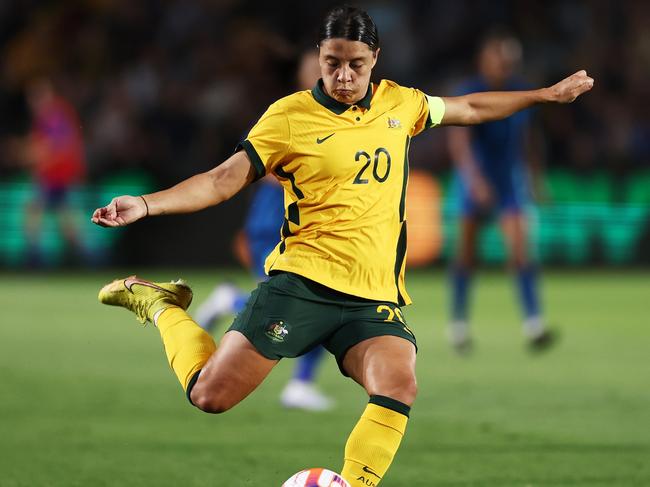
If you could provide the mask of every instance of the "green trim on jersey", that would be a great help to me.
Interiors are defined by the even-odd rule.
[[[249,157],[250,161],[254,168],[256,172],[256,176],[255,181],[265,176],[266,172],[265,166],[257,152],[249,140],[245,140],[240,142],[236,148],[235,153],[243,149]]]
[[[323,106],[339,116],[346,111],[352,106],[338,101],[331,97],[325,92],[322,79],[319,79],[316,85],[312,90],[312,94],[315,100]],[[372,84],[371,82],[365,96],[357,103],[355,105],[360,106],[366,109],[370,109],[371,100],[373,95],[372,88]]]
[[[410,143],[411,137],[407,136],[406,138],[404,159],[403,170],[403,178],[400,201],[399,210],[399,214],[400,222],[403,222],[405,219],[405,215],[406,195],[408,182],[409,172],[409,161],[408,154]]]
[[[406,254],[407,246],[407,225],[405,220],[401,224],[400,232],[396,248],[396,255],[394,272],[395,276],[395,284],[397,291],[397,302],[400,306],[404,306],[406,302],[400,290],[399,283],[402,268]]]
[[[403,178],[399,209],[399,215],[401,226],[396,248],[395,257],[395,266],[394,270],[395,280],[395,284],[397,291],[397,303],[401,306],[405,305],[406,301],[403,296],[400,290],[399,282],[402,268],[406,254],[407,246],[407,227],[405,211],[406,211],[406,195],[408,183],[409,171],[409,161],[408,154],[411,137],[406,137],[405,147],[403,169]]]
[[[303,199],[304,195],[302,191],[297,187],[294,174],[292,172],[288,172],[281,168],[276,168],[275,172],[280,178],[287,179],[291,182],[292,189],[294,193],[298,199]]]
[[[282,255],[286,249],[286,238],[293,235],[289,226],[289,221],[295,225],[300,225],[300,216],[298,204],[298,201],[294,201],[288,205],[281,231],[282,239],[279,250]],[[298,200],[303,199],[304,195],[301,190],[297,187],[294,174],[286,171],[279,167],[275,170],[275,174],[279,177],[290,181],[292,189]]]

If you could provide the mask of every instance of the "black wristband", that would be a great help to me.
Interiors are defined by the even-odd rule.
[[[143,201],[145,205],[146,209],[146,215],[144,216],[149,216],[149,210],[147,202],[144,196],[140,195],[140,197]]]

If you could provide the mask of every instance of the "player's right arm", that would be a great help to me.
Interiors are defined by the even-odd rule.
[[[224,162],[209,171],[195,175],[166,190],[140,196],[133,196],[125,195],[114,198],[107,206],[96,209],[93,214],[91,220],[95,224],[106,227],[117,227],[127,225],[147,216],[195,212],[220,203],[229,199],[250,183],[256,179],[256,172],[244,150],[237,152]]]

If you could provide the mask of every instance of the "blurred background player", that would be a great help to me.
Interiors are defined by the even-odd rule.
[[[262,280],[266,278],[264,267],[265,259],[280,241],[280,229],[285,213],[283,188],[273,176],[267,176],[258,183],[246,218],[242,238],[239,242],[245,256],[244,261],[248,260],[255,279]],[[283,390],[280,399],[284,407],[318,411],[329,410],[333,405],[333,401],[319,390],[314,383],[316,371],[323,356],[324,348],[320,346],[296,359],[292,377]],[[209,332],[220,317],[241,312],[251,292],[239,288],[231,284],[219,284],[195,312],[196,323]],[[317,49],[312,49],[303,52],[299,60],[297,75],[298,90],[311,90],[321,76]]]
[[[49,79],[42,78],[34,81],[27,86],[27,98],[31,114],[32,124],[25,151],[24,160],[32,169],[33,177],[38,189],[36,197],[27,207],[26,231],[29,264],[33,266],[41,265],[40,238],[44,214],[52,211],[66,243],[66,252],[65,256],[67,263],[78,263],[82,257],[82,249],[78,229],[68,201],[71,188],[82,180],[85,170],[84,154],[79,120],[75,108],[57,92]]]
[[[460,214],[459,237],[456,256],[451,271],[451,288],[452,296],[449,335],[452,346],[460,353],[470,351],[472,342],[469,326],[469,297],[475,260],[475,247],[481,224],[493,213],[497,213],[510,264],[516,274],[516,285],[524,317],[523,331],[529,346],[537,350],[548,347],[553,341],[554,335],[547,330],[541,315],[537,270],[529,255],[527,223],[525,207],[529,201],[530,183],[525,158],[534,163],[535,155],[528,157],[531,139],[530,114],[528,109],[503,120],[472,127],[454,127],[449,129],[449,148],[457,173],[457,195]],[[518,40],[506,32],[492,32],[481,43],[478,54],[479,75],[463,84],[458,94],[463,95],[471,92],[519,90],[526,89],[525,84],[514,74],[521,59],[521,46]]]

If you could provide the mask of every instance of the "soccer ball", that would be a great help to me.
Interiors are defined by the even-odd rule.
[[[342,478],[339,474],[323,468],[313,468],[309,469],[303,470],[294,475],[285,482],[281,487],[350,487],[350,484]]]

